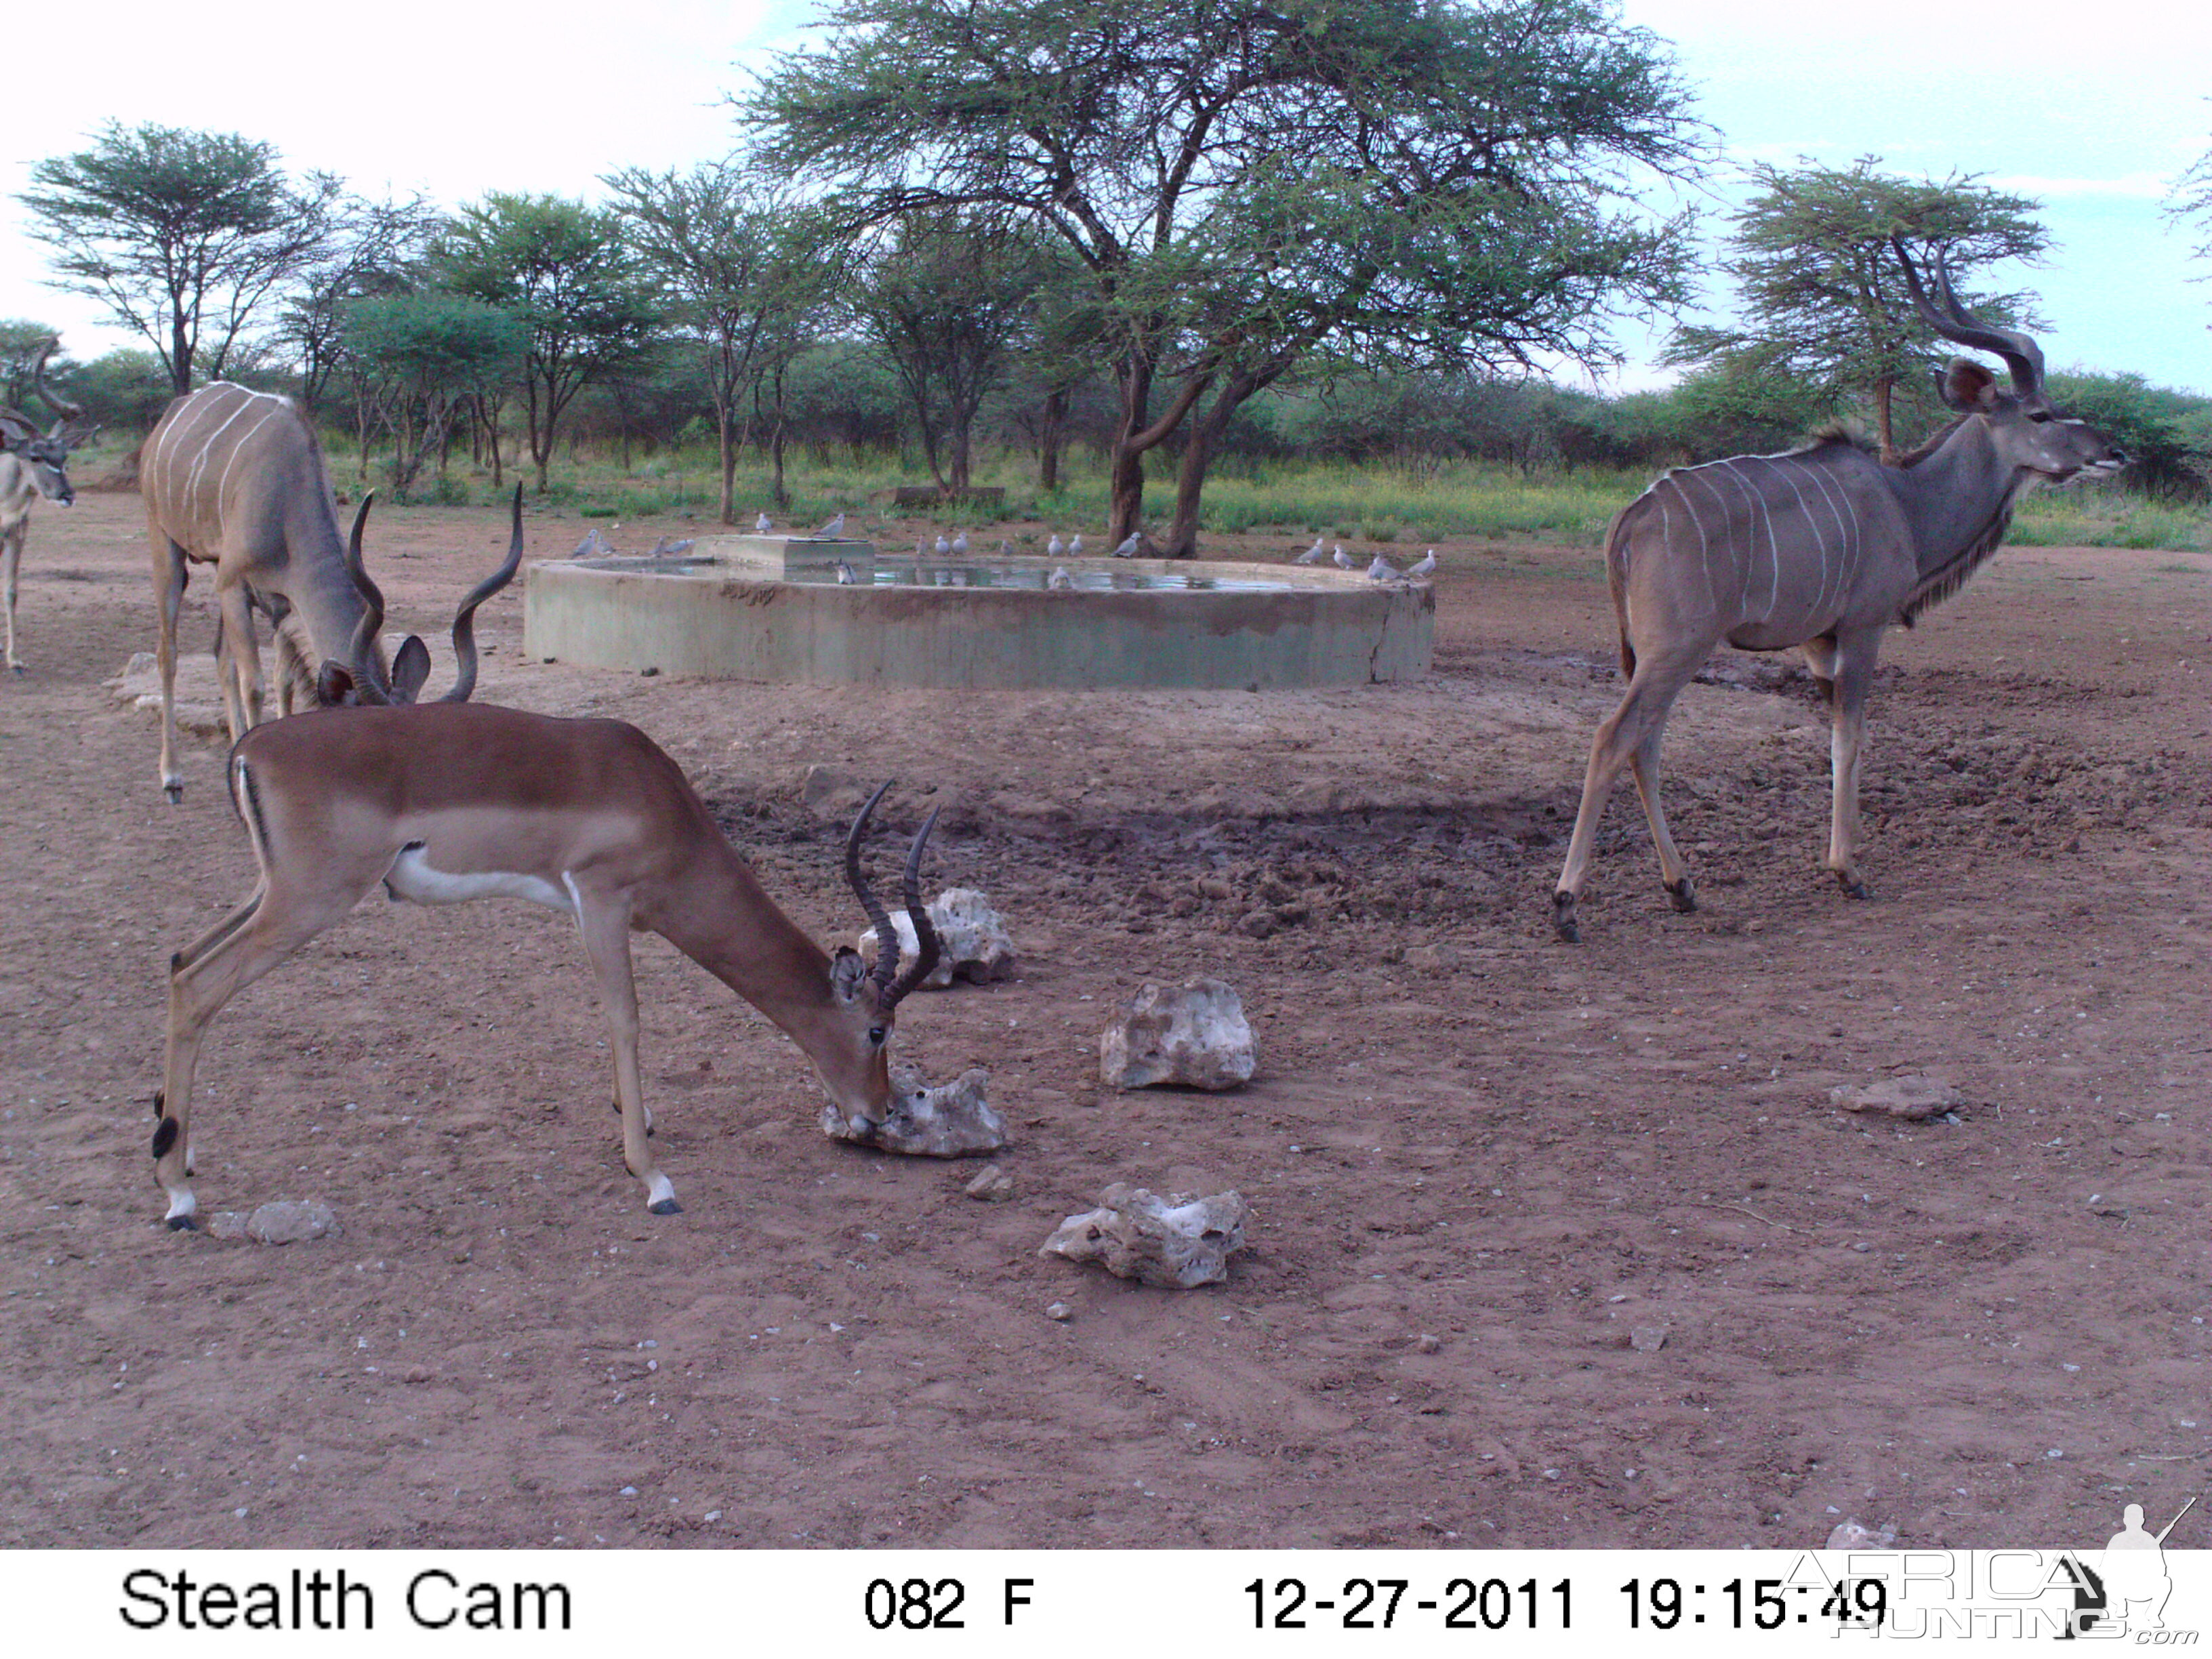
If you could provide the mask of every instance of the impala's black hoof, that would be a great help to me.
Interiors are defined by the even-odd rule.
[[[659,1216],[664,1216],[682,1213],[682,1206],[672,1197],[656,1201],[649,1206],[650,1213]]]
[[[183,790],[181,782],[176,783],[164,783],[163,793],[168,803],[173,805],[180,804]]]
[[[166,1218],[166,1225],[171,1231],[198,1231],[195,1215],[187,1214]]]
[[[1680,913],[1687,914],[1696,912],[1697,903],[1694,886],[1691,878],[1686,875],[1680,882],[1668,884],[1666,888],[1674,908]]]

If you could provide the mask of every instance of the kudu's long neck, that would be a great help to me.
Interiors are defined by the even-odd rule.
[[[1998,457],[1984,420],[1969,416],[1934,452],[1908,468],[1886,470],[1881,476],[1897,497],[1914,534],[1916,564],[1924,581],[1958,564],[1976,565],[2001,542],[2016,501],[2034,475],[2019,470]]]

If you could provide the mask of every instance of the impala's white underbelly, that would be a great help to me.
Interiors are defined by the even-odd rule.
[[[428,863],[426,849],[419,844],[405,848],[395,859],[384,880],[392,896],[425,904],[447,904],[493,897],[514,897],[541,904],[573,916],[577,913],[572,889],[527,873],[487,871],[456,874],[438,871]]]

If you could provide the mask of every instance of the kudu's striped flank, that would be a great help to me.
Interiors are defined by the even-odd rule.
[[[1887,466],[1846,440],[1824,439],[1784,454],[1737,457],[1667,472],[1618,516],[1604,549],[1628,688],[1595,738],[1577,819],[1554,899],[1554,927],[1564,939],[1579,937],[1576,910],[1606,799],[1624,765],[1633,773],[1669,896],[1679,911],[1696,908],[1692,877],[1668,830],[1659,796],[1661,739],[1673,702],[1721,641],[1753,652],[1797,647],[1828,696],[1832,714],[1832,822],[1826,864],[1850,896],[1871,896],[1857,866],[1862,837],[1857,799],[1865,700],[1884,630],[1954,594],[2002,543],[2019,496],[2037,481],[2118,470],[2127,457],[2085,422],[2062,417],[2044,395],[2042,354],[2028,335],[1980,323],[1958,304],[1940,254],[1936,272],[1940,305],[1928,295],[1902,244],[1895,246],[1918,313],[1943,338],[2001,356],[2011,372],[2009,394],[1982,365],[1954,357],[1942,380],[1943,400],[1960,416],[1940,440],[1900,466]]]
[[[218,380],[172,403],[140,450],[140,489],[146,507],[159,621],[158,659],[162,691],[161,783],[170,801],[181,799],[182,781],[174,762],[173,686],[178,614],[191,562],[214,564],[218,617],[217,659],[227,722],[234,741],[262,720],[264,687],[252,616],[257,609],[270,618],[277,642],[280,708],[289,714],[301,692],[315,705],[411,703],[428,675],[428,650],[413,635],[389,663],[380,641],[382,603],[361,561],[361,538],[370,501],[363,499],[349,541],[341,538],[325,459],[309,422],[289,398]],[[470,617],[476,605],[513,578],[522,545],[518,488],[507,562],[465,601],[453,625],[458,677],[441,701],[465,701],[473,690],[477,665]]]

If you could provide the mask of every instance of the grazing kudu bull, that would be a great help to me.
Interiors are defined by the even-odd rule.
[[[172,403],[140,451],[140,489],[145,503],[160,623],[158,657],[161,691],[161,784],[171,802],[181,799],[182,781],[174,762],[173,688],[178,616],[191,562],[215,564],[218,617],[217,660],[227,721],[234,741],[261,721],[264,690],[251,614],[257,607],[270,617],[277,641],[280,708],[289,714],[300,688],[317,705],[412,703],[429,669],[428,649],[412,635],[389,663],[377,635],[383,606],[362,565],[359,544],[370,500],[363,499],[349,540],[341,540],[324,456],[309,422],[289,398],[218,380]],[[512,579],[521,554],[520,491],[517,489],[508,560],[464,601],[453,624],[457,681],[440,701],[465,702],[474,688],[477,662],[471,619],[475,607]]]
[[[1668,831],[1659,795],[1661,738],[1673,701],[1723,640],[1741,650],[1801,649],[1832,708],[1832,823],[1826,865],[1850,897],[1871,896],[1857,867],[1861,836],[1857,799],[1865,700],[1884,630],[1954,595],[2003,541],[2018,497],[2036,481],[2119,470],[2127,458],[2093,428],[2058,414],[2044,394],[2042,353],[2030,336],[1979,322],[1959,306],[1940,255],[1936,273],[1941,307],[1930,300],[1903,245],[1895,244],[1917,310],[1939,336],[2002,357],[2010,370],[2010,394],[1978,362],[1954,357],[1942,379],[1942,395],[1959,419],[1900,465],[1887,467],[1843,437],[1823,437],[1786,454],[1736,457],[1667,472],[1616,518],[1605,544],[1607,575],[1617,615],[1626,693],[1595,734],[1575,827],[1554,898],[1554,927],[1565,940],[1578,938],[1576,908],[1605,801],[1624,764],[1632,769],[1674,908],[1696,908],[1688,868]]]
[[[65,507],[74,503],[74,491],[65,471],[69,451],[88,441],[97,428],[77,428],[83,409],[57,396],[45,380],[46,360],[60,343],[56,336],[41,345],[32,369],[34,387],[44,402],[61,417],[44,434],[19,410],[0,404],[0,595],[4,600],[7,665],[19,674],[25,670],[17,649],[16,614],[20,564],[32,505],[40,495]]]

